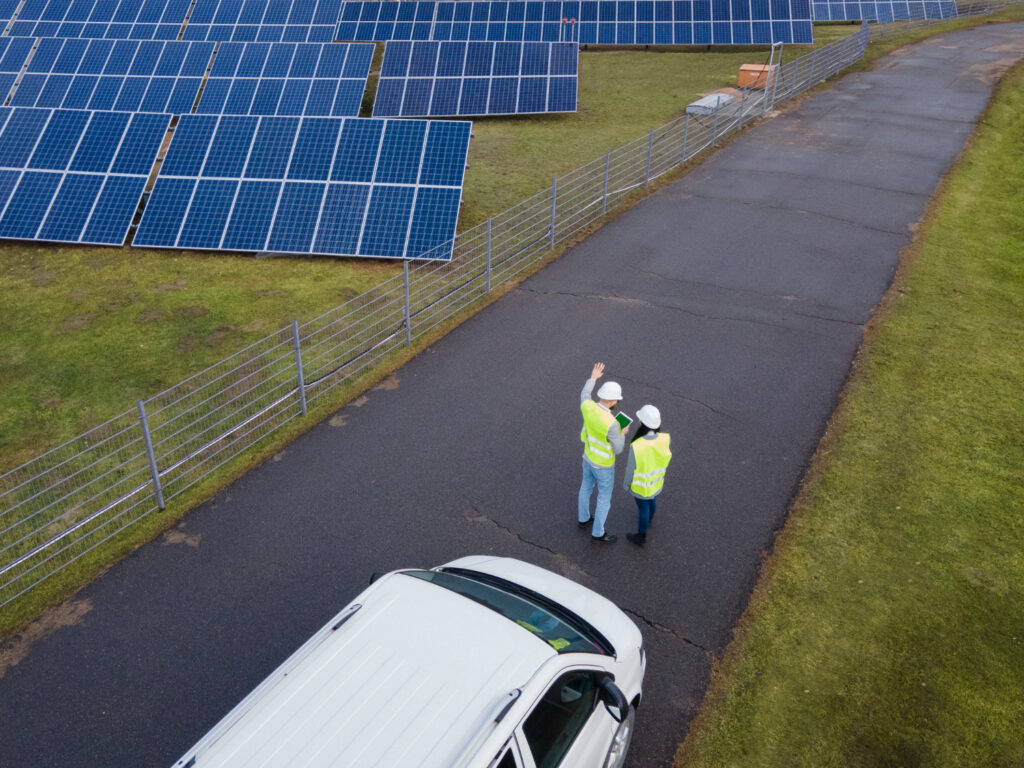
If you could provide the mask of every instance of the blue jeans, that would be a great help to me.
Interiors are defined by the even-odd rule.
[[[657,502],[657,496],[647,499],[635,497],[638,510],[638,533],[646,535],[650,523],[655,515]]]
[[[595,482],[598,490],[592,535],[598,537],[603,536],[605,532],[604,528],[606,519],[609,511],[614,480],[614,466],[605,468],[597,468],[592,465],[584,458],[582,464],[582,480],[578,498],[578,521],[582,523],[590,520],[589,505]]]

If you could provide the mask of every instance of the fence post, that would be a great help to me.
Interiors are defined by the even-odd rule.
[[[711,141],[709,146],[713,147],[716,145],[719,116],[720,109],[720,105],[715,108],[715,114],[713,126],[713,132]]]
[[[406,339],[407,346],[411,346],[411,323],[409,273],[409,262],[406,258],[403,262],[404,292],[404,307],[405,317]]]
[[[602,215],[606,215],[607,211],[608,186],[609,182],[610,158],[610,152],[605,155],[605,162],[603,182],[602,207]]]
[[[154,487],[155,496],[159,509],[163,510],[165,507],[158,469],[156,463],[148,422],[143,401],[139,398],[137,405],[149,465]]]
[[[738,128],[742,129],[744,122],[745,111],[744,113],[745,97],[748,89],[744,87],[741,91],[741,101],[739,109]]]
[[[778,86],[778,82],[781,78],[783,51],[784,44],[780,42],[778,45],[779,51],[778,62],[773,72],[772,83],[772,108],[773,110],[776,103]]]
[[[307,407],[301,351],[299,331],[297,321],[292,320],[292,332],[297,368],[298,390],[300,401],[301,412],[304,417],[307,413]]]
[[[688,130],[690,119],[690,114],[687,113],[684,125],[684,129],[680,162],[680,164],[685,163],[687,159],[686,148],[687,148]]]
[[[552,186],[552,198],[551,213],[550,228],[549,249],[554,249],[555,245],[556,208],[557,200],[557,177],[553,177]]]
[[[647,152],[645,176],[645,180],[644,185],[648,187],[650,178],[652,153],[654,137],[654,130],[650,129]]]
[[[486,221],[486,280],[486,292],[491,293],[491,267],[492,245],[492,219],[489,217]]]

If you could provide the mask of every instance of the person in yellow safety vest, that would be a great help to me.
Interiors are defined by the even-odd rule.
[[[583,418],[583,428],[580,436],[583,443],[582,480],[578,498],[578,524],[581,529],[586,528],[593,518],[592,541],[606,543],[614,542],[618,537],[605,531],[605,524],[610,505],[614,481],[614,470],[615,456],[623,451],[625,444],[625,431],[616,420],[612,411],[623,397],[620,385],[612,381],[605,382],[597,392],[598,402],[591,400],[591,394],[596,382],[603,374],[606,365],[599,362],[593,366],[592,373],[581,391],[581,410]],[[592,519],[590,513],[590,500],[595,484],[598,490],[595,511]]]
[[[623,484],[624,488],[633,494],[638,508],[638,533],[627,533],[627,538],[631,543],[641,546],[645,545],[647,532],[656,512],[657,497],[663,488],[666,471],[671,459],[670,435],[660,431],[661,417],[659,410],[654,405],[646,404],[636,413],[640,426],[631,443]]]

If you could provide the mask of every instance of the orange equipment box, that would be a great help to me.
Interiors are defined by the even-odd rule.
[[[748,87],[758,89],[764,89],[771,86],[777,67],[776,65],[742,64],[739,69],[738,87]]]

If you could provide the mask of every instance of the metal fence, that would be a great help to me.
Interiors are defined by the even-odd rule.
[[[702,117],[685,115],[553,181],[551,187],[454,238],[451,262],[404,262],[402,273],[311,321],[291,324],[84,434],[0,476],[0,608],[189,489],[287,423],[306,414],[308,405],[372,368],[395,357],[500,286],[537,264],[563,242],[590,226],[625,199],[785,101],[862,59],[870,32],[866,24],[860,31],[782,65],[764,88],[739,90],[733,101]]]
[[[944,18],[924,18],[923,6],[916,9],[911,5],[910,17],[906,20],[887,22],[881,22],[872,25],[870,33],[870,40],[877,40],[899,34],[905,34],[914,30],[954,21],[961,19],[992,14],[1004,9],[1021,4],[1022,0],[994,0],[990,2],[957,3],[957,16]]]

